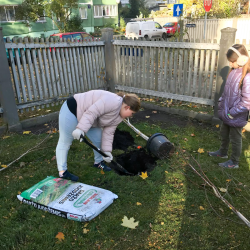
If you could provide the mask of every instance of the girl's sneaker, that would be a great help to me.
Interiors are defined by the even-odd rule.
[[[67,169],[62,175],[59,174],[60,177],[66,179],[77,182],[79,178],[79,177],[75,175],[70,173],[70,171],[69,173]]]
[[[219,163],[219,166],[226,168],[233,169],[239,168],[239,165],[235,163],[233,163],[233,162],[231,159],[223,163]]]
[[[93,167],[99,168],[103,170],[104,171],[111,171],[111,168],[106,165],[104,161],[100,161],[102,162],[93,165]]]
[[[210,152],[208,153],[209,155],[210,156],[224,158],[228,158],[228,155],[224,154],[221,153],[220,150],[218,150],[214,152]]]

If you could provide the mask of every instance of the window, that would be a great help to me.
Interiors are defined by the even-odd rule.
[[[0,21],[7,21],[6,12],[5,11],[5,7],[0,7]]]
[[[86,7],[82,7],[78,9],[80,10],[79,11],[81,19],[87,19],[87,8]]]
[[[115,16],[119,15],[117,13],[117,5],[104,5],[103,8],[103,16]]]
[[[38,22],[46,22],[45,13],[44,11],[43,15],[45,16],[39,18],[37,21]]]
[[[15,10],[16,6],[1,6],[0,9],[0,21],[7,22],[14,22],[15,20]]]
[[[95,5],[94,8],[94,17],[102,17],[103,15],[103,10],[101,9],[103,9],[101,5]]]
[[[162,28],[160,24],[155,22],[155,28],[160,29]]]

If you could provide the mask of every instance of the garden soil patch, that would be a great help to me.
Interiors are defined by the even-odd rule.
[[[119,149],[124,151],[128,151],[127,150],[129,147],[134,145],[134,139],[132,135],[128,132],[126,131],[122,131],[118,129],[117,128],[114,135],[113,148],[114,149]]]
[[[121,165],[129,172],[135,175],[140,174],[142,173],[140,172],[151,172],[155,167],[157,158],[149,154],[144,148],[139,148],[141,149],[131,151],[127,153],[124,153],[116,157],[116,161]],[[117,167],[111,164],[111,167],[120,175],[124,175],[124,173],[123,173],[117,169]]]

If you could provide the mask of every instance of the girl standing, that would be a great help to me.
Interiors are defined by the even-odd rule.
[[[98,152],[94,151],[94,163],[93,167],[101,168],[105,171],[109,171],[111,170],[103,161],[110,162],[113,158],[112,153],[112,148],[114,133],[118,124],[122,122],[123,119],[130,117],[140,109],[140,100],[135,94],[113,93],[102,90],[93,90],[83,93],[75,94],[74,96],[67,99],[62,106],[59,115],[59,140],[56,149],[56,153],[57,165],[60,177],[63,178],[77,181],[78,177],[67,170],[67,158],[68,152],[74,138],[75,139],[80,140],[81,135],[84,137],[85,133],[95,146],[102,149],[108,157],[102,157]]]
[[[224,158],[228,158],[227,152],[228,152],[229,145],[230,141],[232,145],[232,154],[229,160],[218,165],[225,168],[239,168],[239,158],[241,154],[242,146],[242,129],[247,123],[248,115],[250,108],[250,62],[249,58],[248,53],[244,45],[236,44],[229,48],[226,55],[229,62],[229,66],[232,68],[228,76],[224,89],[223,93],[218,102],[218,114],[219,118],[223,121],[220,132],[221,138],[221,144],[220,149],[214,152],[209,152],[209,155],[212,156]]]

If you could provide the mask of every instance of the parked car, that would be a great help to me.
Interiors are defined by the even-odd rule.
[[[59,33],[51,35],[51,37],[59,37],[63,39],[65,38],[68,39],[68,38],[70,39],[74,38],[72,39],[79,39],[79,40],[81,39],[86,40],[84,39],[89,39],[93,40],[94,37],[89,34],[85,32],[70,32],[66,33]]]
[[[165,27],[167,35],[169,36],[173,36],[176,32],[180,32],[180,24],[179,26],[178,22],[169,22],[164,25],[163,26],[164,29]]]
[[[148,39],[160,37],[161,38],[166,38],[166,29],[162,28],[162,27],[159,23],[152,21],[139,21],[135,22],[128,22],[126,26],[125,37],[130,38],[150,38]]]

